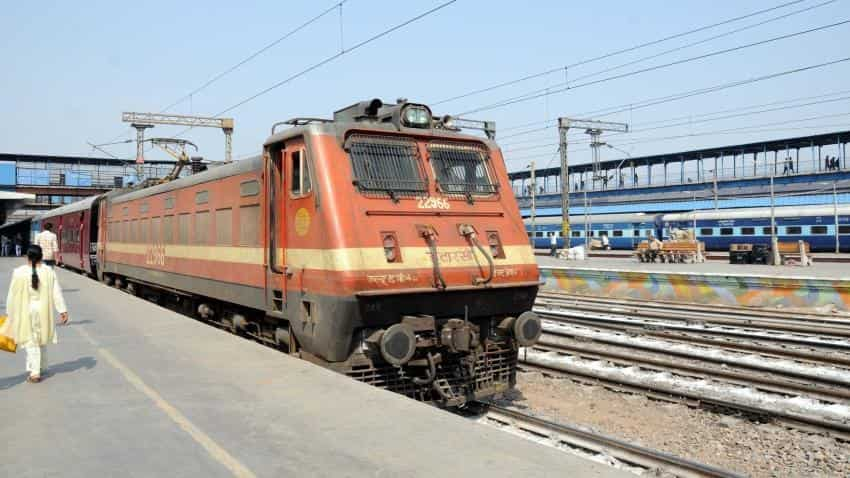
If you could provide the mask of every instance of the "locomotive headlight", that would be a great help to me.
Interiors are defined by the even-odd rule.
[[[395,234],[391,233],[383,233],[382,243],[386,260],[386,261],[391,263],[400,261],[400,254],[398,242]]]
[[[402,121],[405,126],[413,128],[431,128],[432,117],[430,111],[425,105],[409,104],[402,109]]]

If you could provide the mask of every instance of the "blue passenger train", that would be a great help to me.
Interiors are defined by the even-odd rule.
[[[612,249],[631,249],[650,234],[663,239],[669,238],[673,229],[696,230],[696,237],[705,243],[708,250],[728,250],[731,243],[770,244],[771,208],[747,208],[663,214],[608,214],[590,216],[588,237],[600,239],[605,234]],[[776,233],[780,241],[807,241],[813,251],[835,252],[837,242],[842,252],[850,252],[850,205],[840,205],[836,207],[831,206],[799,206],[775,208]],[[548,249],[551,235],[556,235],[559,247],[567,247],[560,233],[560,217],[542,217],[536,219],[536,231],[531,231],[529,218],[525,220],[529,237],[533,237],[535,247]],[[585,244],[585,216],[570,216],[571,236],[570,245],[575,246]]]

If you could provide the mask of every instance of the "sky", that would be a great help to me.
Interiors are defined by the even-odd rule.
[[[493,120],[510,170],[525,169],[533,159],[538,167],[556,166],[557,130],[548,126],[559,116],[627,122],[633,132],[604,136],[612,147],[601,151],[605,160],[850,129],[850,61],[646,107],[640,105],[649,100],[850,57],[850,23],[667,67],[660,65],[850,20],[850,0],[803,0],[763,13],[587,63],[576,63],[786,4],[792,0],[644,1],[577,2],[553,1],[522,2],[459,0],[375,41],[344,54],[224,114],[235,119],[233,148],[236,159],[258,153],[273,123],[294,117],[330,117],[335,109],[376,97],[390,102],[400,97],[431,105],[435,114],[460,114],[471,119]],[[4,38],[0,46],[0,152],[103,157],[86,143],[103,144],[134,138],[134,132],[120,121],[122,111],[158,112],[257,51],[330,8],[340,1],[209,1],[169,2],[154,0],[143,2],[98,1],[76,2],[12,2],[4,6],[0,27]],[[370,37],[440,5],[444,0],[411,1],[347,0],[342,5],[170,109],[169,113],[214,115]],[[206,160],[222,159],[224,136],[216,129],[195,129],[182,136],[196,143]],[[571,137],[571,164],[590,161],[586,136],[578,130]],[[445,100],[549,70],[556,72],[458,99]],[[134,144],[102,146],[117,157],[134,158]],[[540,97],[496,108],[480,108],[537,91]],[[157,125],[147,136],[173,136],[184,128]],[[615,78],[611,77],[658,66],[656,70]],[[150,151],[148,159],[167,159],[163,152]],[[555,93],[566,82],[572,89]]]

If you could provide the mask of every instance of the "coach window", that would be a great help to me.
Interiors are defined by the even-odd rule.
[[[186,246],[189,242],[190,218],[190,214],[186,213],[178,215],[178,243]]]
[[[712,236],[713,234],[713,229],[711,228],[701,228],[700,231],[700,235],[705,236]]]
[[[241,206],[239,212],[239,221],[240,225],[239,238],[239,246],[258,246],[260,243],[260,206],[256,204],[254,205]]]
[[[198,191],[195,196],[195,203],[198,205],[204,204],[208,203],[209,199],[209,192],[205,190],[203,191]]]
[[[581,233],[581,231],[574,230],[572,231],[571,232],[571,236],[574,237],[580,237]]]
[[[771,228],[769,227],[763,227],[762,230],[762,234],[765,235],[772,235],[771,232]],[[774,228],[774,230],[778,235],[778,228]]]
[[[209,235],[210,225],[210,215],[209,211],[203,211],[195,213],[195,227],[194,244],[207,244]]]
[[[840,235],[841,234],[850,234],[850,226],[844,225],[840,225],[838,229]]]
[[[290,187],[291,192],[294,197],[304,196],[310,193],[312,189],[308,160],[305,149],[301,149],[291,153],[291,167],[292,175]]]
[[[168,244],[174,244],[173,229],[173,216],[168,215],[163,217],[162,227],[163,231],[163,243]]]
[[[139,221],[139,237],[138,239],[140,243],[148,243],[149,227],[149,218],[144,218]]]
[[[621,230],[614,230],[613,233],[613,237],[622,237],[623,235],[623,231]]]
[[[827,234],[827,226],[812,226],[811,229],[811,233],[814,234]]]
[[[150,229],[151,233],[150,242],[153,244],[157,244],[162,243],[161,228],[161,224],[162,218],[158,217],[152,217],[151,220],[151,225]]]
[[[720,231],[720,235],[725,236],[733,235],[733,228],[721,228]]]
[[[232,230],[233,224],[232,209],[228,208],[216,210],[215,218],[216,240],[216,245],[225,245],[229,246],[232,245]]]
[[[753,227],[744,227],[742,228],[741,229],[741,235],[754,235],[755,233],[755,228]]]
[[[248,181],[244,181],[240,183],[240,197],[247,197],[258,196],[260,187],[258,180],[250,180]]]
[[[786,234],[791,235],[800,235],[802,232],[802,228],[799,226],[787,226],[786,229]]]

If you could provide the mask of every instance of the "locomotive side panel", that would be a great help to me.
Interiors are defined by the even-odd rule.
[[[194,184],[182,185],[136,197],[131,194],[109,198],[107,220],[104,272],[134,279],[143,282],[258,309],[265,309],[263,270],[264,262],[261,233],[261,194],[259,170]]]

